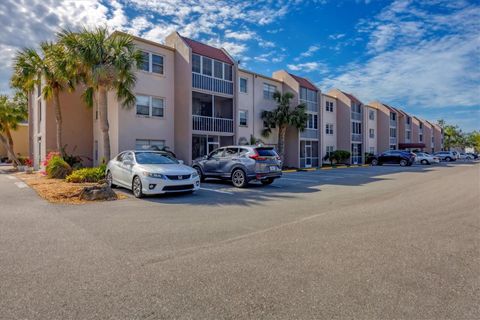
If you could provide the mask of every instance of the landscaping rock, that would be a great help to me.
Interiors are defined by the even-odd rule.
[[[79,198],[82,200],[92,201],[97,200],[114,200],[118,199],[116,194],[108,185],[104,184],[105,185],[100,185],[85,187],[80,193]]]

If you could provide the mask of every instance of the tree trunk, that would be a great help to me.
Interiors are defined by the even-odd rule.
[[[60,103],[59,95],[59,91],[58,89],[54,89],[54,97],[53,101],[56,120],[56,147],[58,152],[62,152],[63,145],[62,142],[62,117]]]
[[[101,129],[103,140],[103,156],[106,163],[110,160],[110,150],[109,127],[108,116],[107,95],[107,91],[105,87],[99,87],[98,105],[99,109],[100,131]]]
[[[278,152],[281,159],[284,165],[285,155],[285,141],[286,129],[287,129],[286,125],[280,125],[278,129]]]
[[[14,165],[17,166],[21,164],[17,157],[16,156],[13,149],[13,144],[10,144],[8,140],[10,140],[8,138],[1,134],[0,135],[0,141],[4,146],[7,152],[8,158],[13,161]]]

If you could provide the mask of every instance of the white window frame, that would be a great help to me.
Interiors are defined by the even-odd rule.
[[[242,127],[248,127],[248,110],[240,109],[239,111],[239,126]],[[241,124],[241,121],[242,117],[240,115],[242,114],[240,113],[244,113],[245,114],[245,118],[246,122],[245,124]]]
[[[334,133],[334,124],[330,123],[327,123],[325,129],[325,134],[329,135],[333,135]]]
[[[314,130],[318,130],[318,114],[313,112],[306,112],[307,116],[307,122],[305,128],[307,129]],[[312,123],[311,121],[312,126],[310,126],[310,117],[312,118]]]
[[[334,112],[334,103],[330,101],[327,101],[326,99],[326,111],[329,112]]]
[[[153,141],[158,142],[156,141],[161,142],[163,143],[163,147],[165,147],[166,140],[162,139],[135,139],[135,147],[134,149],[138,151],[144,150],[148,150],[148,148],[144,149],[137,149],[137,142],[140,141],[146,141],[149,143],[145,145],[148,145],[150,148],[152,145],[152,143]],[[155,145],[157,145],[156,143]]]
[[[144,50],[139,50],[143,53],[147,53],[149,56],[149,69],[148,71],[141,69],[139,69],[140,71],[151,74],[158,75],[164,75],[165,73],[165,56],[161,54],[148,51]],[[153,55],[159,56],[162,57],[163,61],[163,68],[162,73],[153,72]]]
[[[369,110],[369,120],[375,120],[375,111],[373,110]]]
[[[277,90],[277,86],[264,82],[263,85],[263,98],[266,100],[274,100],[273,95]],[[266,93],[265,89],[266,86],[270,89],[267,91],[269,94],[267,98],[265,94]],[[273,92],[271,92],[271,88],[274,88]],[[271,93],[271,96],[270,94]]]
[[[148,117],[147,115],[138,114],[137,111],[137,105],[135,102],[135,113],[137,117],[146,118],[150,118],[165,119],[166,111],[166,99],[162,97],[146,95],[144,94],[137,94],[136,97],[139,96],[148,97],[149,99],[149,113]],[[160,116],[152,115],[153,104],[152,101],[154,99],[159,99],[163,101],[163,116]]]
[[[370,128],[369,131],[369,138],[370,138],[374,139],[375,137],[375,130],[372,128]]]

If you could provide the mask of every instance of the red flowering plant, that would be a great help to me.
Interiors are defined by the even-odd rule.
[[[42,165],[46,168],[50,162],[52,158],[57,157],[62,157],[61,153],[59,152],[52,151],[48,153],[45,159],[42,163]],[[42,171],[41,173],[42,175],[46,175],[47,174],[46,171]]]
[[[28,167],[33,167],[33,160],[30,158],[29,158],[25,160],[25,165]]]

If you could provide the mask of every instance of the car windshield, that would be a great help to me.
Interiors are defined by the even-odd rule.
[[[256,148],[256,150],[259,156],[266,157],[276,157],[277,155],[277,154],[273,148]]]
[[[151,152],[135,152],[135,155],[137,163],[142,164],[177,164],[178,162],[174,160],[159,153]]]

